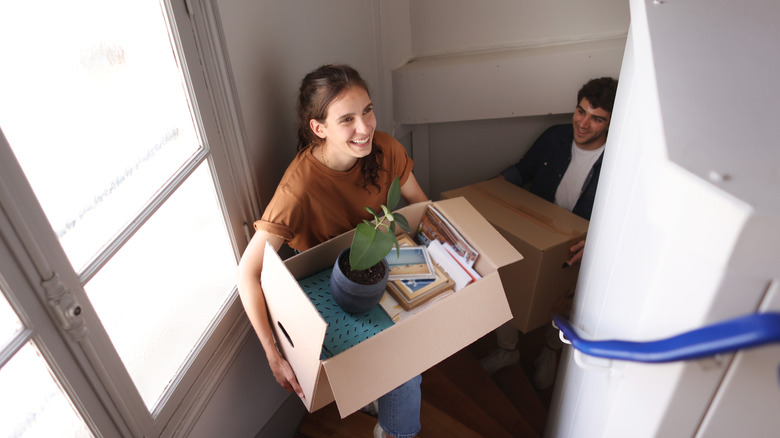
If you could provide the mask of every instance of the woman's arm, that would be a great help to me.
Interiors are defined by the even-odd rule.
[[[423,191],[419,185],[413,173],[410,173],[408,178],[406,182],[401,186],[401,195],[407,204],[411,204],[419,202],[423,202],[428,200],[428,198]]]
[[[238,287],[241,300],[247,315],[265,351],[268,362],[275,378],[282,387],[289,391],[294,391],[299,397],[303,398],[304,394],[298,383],[293,370],[289,364],[281,355],[276,347],[268,315],[265,298],[261,287],[260,276],[262,268],[265,245],[267,240],[276,251],[280,248],[283,242],[282,238],[263,231],[257,231],[251,240],[244,253],[239,264],[238,273]]]

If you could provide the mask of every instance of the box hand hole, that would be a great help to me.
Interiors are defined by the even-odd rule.
[[[279,320],[277,323],[282,332],[289,343],[294,349],[294,344],[286,330]]]

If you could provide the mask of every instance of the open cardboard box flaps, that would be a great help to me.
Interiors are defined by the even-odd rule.
[[[320,356],[327,325],[296,280],[332,266],[339,252],[350,245],[353,231],[343,234],[282,262],[277,253],[267,246],[262,276],[262,285],[279,349],[292,366],[305,395],[303,402],[311,413],[335,400],[343,418],[443,360],[512,318],[498,271],[500,267],[517,262],[523,257],[462,197],[433,203],[436,207],[481,254],[474,266],[483,278],[435,304],[333,357],[321,360]],[[429,202],[407,206],[401,210],[415,231]]]

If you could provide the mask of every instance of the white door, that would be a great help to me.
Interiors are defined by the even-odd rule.
[[[780,9],[776,2],[651,1],[631,1],[631,24],[594,212],[577,290],[572,321],[583,337],[597,340],[616,339],[646,342],[661,339],[755,312],[780,312],[780,179],[777,122],[780,93],[775,74],[780,68],[780,33],[775,25]],[[564,353],[547,435],[558,437],[692,437],[775,436],[780,428],[779,346],[771,345],[698,360],[657,364],[604,360],[583,355],[576,364],[569,346]]]

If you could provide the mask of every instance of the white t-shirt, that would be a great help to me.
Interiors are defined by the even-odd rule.
[[[557,189],[554,203],[570,211],[574,208],[581,193],[585,180],[593,165],[598,159],[603,151],[604,145],[594,150],[586,150],[579,148],[573,140],[572,143],[572,159]]]

